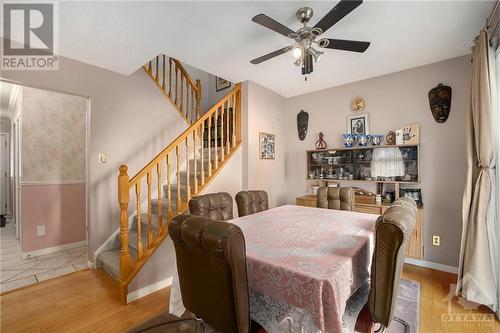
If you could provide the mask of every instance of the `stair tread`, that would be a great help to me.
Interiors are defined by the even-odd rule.
[[[107,273],[115,280],[118,280],[119,275],[120,261],[120,248],[114,248],[106,251],[104,251],[98,254],[97,258],[102,264]],[[136,257],[136,253],[135,249],[128,247],[132,257]]]

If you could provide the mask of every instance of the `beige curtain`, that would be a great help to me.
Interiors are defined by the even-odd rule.
[[[491,71],[494,60],[490,52],[488,34],[484,29],[475,41],[472,57],[470,89],[470,103],[466,121],[466,145],[467,167],[466,183],[463,200],[463,220],[460,262],[457,289],[457,294],[461,294],[468,300],[489,306],[496,309],[497,303],[496,277],[494,275],[496,263],[493,261],[494,255],[491,241],[494,237],[492,225],[495,217],[495,192],[495,165],[496,161],[494,137],[492,122],[493,95],[496,91],[494,72]]]

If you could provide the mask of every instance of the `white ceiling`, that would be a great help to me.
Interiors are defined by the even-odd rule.
[[[495,2],[487,1],[367,1],[323,35],[332,38],[366,40],[372,43],[368,50],[363,54],[332,50],[327,50],[306,83],[300,73],[300,69],[293,65],[291,55],[287,54],[258,65],[249,64],[249,60],[290,44],[291,40],[252,22],[251,18],[256,14],[264,13],[295,30],[301,26],[295,17],[295,11],[305,5],[312,7],[316,13],[310,23],[314,24],[335,5],[337,1],[308,2],[302,1],[259,1],[203,2],[61,2],[59,7],[60,27],[60,53],[65,56],[128,75],[159,53],[171,55],[189,64],[235,82],[246,80],[251,80],[287,97],[356,81],[451,58],[469,53],[473,38],[478,33]]]

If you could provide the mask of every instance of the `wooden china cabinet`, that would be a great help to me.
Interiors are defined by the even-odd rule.
[[[394,193],[395,198],[399,197],[401,188],[412,187],[420,183],[419,172],[419,145],[392,145],[390,146],[374,146],[317,150],[306,151],[306,163],[307,167],[306,178],[311,188],[325,186],[356,186],[355,183],[365,184],[374,182],[379,192],[383,193],[384,189]],[[416,225],[406,251],[408,258],[423,259],[423,204],[418,202]],[[356,195],[356,200],[354,211],[364,213],[380,215],[392,204],[387,202],[375,203],[374,197]],[[318,207],[315,193],[296,198],[296,204],[309,207]]]

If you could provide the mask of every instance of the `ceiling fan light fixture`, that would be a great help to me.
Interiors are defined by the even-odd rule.
[[[302,57],[304,52],[303,51],[302,47],[299,45],[295,45],[292,49],[292,56],[295,58],[300,58]]]

